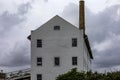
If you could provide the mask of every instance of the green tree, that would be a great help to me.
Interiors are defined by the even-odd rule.
[[[82,73],[78,72],[76,68],[71,69],[73,70],[67,72],[67,73],[60,75],[55,79],[58,80],[85,80],[85,77],[84,74],[85,76],[84,72],[80,72]]]
[[[60,75],[55,79],[58,80],[120,80],[120,71],[113,72],[103,73],[99,73],[95,72],[93,73],[92,71],[86,72],[78,72],[76,68],[71,69],[73,70],[67,72],[67,73]]]

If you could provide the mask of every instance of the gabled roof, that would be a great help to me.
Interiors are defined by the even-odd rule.
[[[74,28],[78,29],[78,28],[66,20],[61,17],[57,15],[52,18],[42,25],[36,29],[34,30],[37,30],[41,28],[42,26],[43,28],[43,25],[44,25],[55,18],[61,19],[62,20],[73,26]],[[27,38],[30,40],[31,40],[31,36],[30,34]]]
[[[84,34],[84,37],[85,43],[87,47],[88,51],[90,55],[90,58],[93,59],[93,57],[91,49],[88,38],[86,34]],[[72,24],[61,17],[57,15],[55,16],[51,19],[49,21],[55,18],[61,19],[68,23],[72,25],[79,30],[80,29],[76,27]],[[31,36],[30,34],[27,38],[30,40],[31,40]],[[35,30],[42,28],[40,27]],[[45,25],[47,23],[46,21]],[[43,23],[43,25],[44,25],[44,24]]]
[[[60,21],[58,20],[62,20],[62,21],[67,23],[71,25],[75,28],[78,29],[77,27],[69,22],[63,18],[57,15],[53,17],[45,23],[36,29],[37,30],[41,28],[46,24],[51,21],[56,19],[56,20]]]

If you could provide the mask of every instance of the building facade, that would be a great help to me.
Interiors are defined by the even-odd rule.
[[[93,60],[92,54],[87,36],[85,33],[83,26],[79,28],[66,21],[66,20],[57,15],[44,24],[37,29],[33,31],[31,31],[31,35],[27,38],[31,40],[31,80],[55,80],[55,79],[57,76],[66,72],[73,68],[77,68],[79,72],[80,71],[86,71],[90,70],[91,60],[92,58]],[[84,1],[81,1],[82,4],[84,4]]]

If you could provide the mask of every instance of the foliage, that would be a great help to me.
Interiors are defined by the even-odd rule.
[[[67,73],[60,75],[55,79],[58,80],[120,80],[120,71],[115,72],[101,73],[94,72],[90,71],[88,72],[78,72],[76,68],[71,69],[73,70],[67,72]]]

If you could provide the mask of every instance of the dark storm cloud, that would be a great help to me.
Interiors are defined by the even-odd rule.
[[[20,37],[19,39],[20,36],[18,35],[18,39],[16,36],[18,34],[23,33],[21,32],[12,32],[12,30],[15,30],[18,25],[24,21],[25,21],[26,17],[24,16],[28,11],[31,7],[31,4],[29,3],[25,3],[27,4],[22,4],[19,6],[18,7],[18,11],[16,13],[12,13],[7,11],[0,15],[0,41],[1,44],[0,49],[1,52],[0,53],[1,58],[0,59],[0,68],[1,66],[4,67],[10,67],[21,66],[30,65],[30,52],[29,47],[27,43],[25,40],[26,43],[22,42],[22,41],[18,42],[17,43],[17,39],[19,41]],[[18,31],[22,31],[22,29],[20,30],[16,30]],[[8,34],[6,35],[3,34]],[[24,34],[23,36],[25,36]],[[27,38],[26,39],[27,41]]]
[[[91,21],[87,19],[89,21],[87,25],[88,26],[86,27],[91,26],[89,27],[93,29],[88,29],[88,33],[91,43],[97,42],[99,46],[99,43],[101,43],[107,38],[109,38],[108,41],[111,40],[112,42],[112,43],[111,47],[113,48],[103,51],[96,51],[98,50],[93,51],[93,53],[95,58],[94,61],[96,68],[99,68],[97,67],[101,68],[112,67],[120,65],[120,46],[118,44],[120,43],[120,39],[112,40],[114,37],[111,37],[110,34],[114,34],[118,36],[120,35],[120,31],[119,27],[120,23],[120,14],[117,14],[118,10],[120,9],[120,5],[114,5],[116,6],[112,6],[108,8],[107,8],[102,12],[91,17],[92,18],[89,18],[93,20]],[[93,43],[92,46],[94,46]],[[95,56],[100,56],[98,57]],[[103,47],[104,49],[104,46]]]
[[[102,68],[106,68],[118,66],[120,65],[120,46],[118,44],[120,43],[120,39],[117,39],[117,37],[114,41],[113,38],[115,37],[111,37],[112,33],[114,35],[116,35],[116,37],[120,35],[120,28],[119,30],[120,22],[120,12],[117,11],[120,11],[120,5],[116,5],[109,7],[102,11],[96,14],[92,13],[88,8],[85,9],[86,27],[86,32],[88,35],[90,42],[93,53],[94,58],[93,63],[94,68],[98,68],[96,69]],[[65,18],[66,16],[69,18],[67,18],[71,23],[75,21],[77,22],[79,17],[78,14],[78,10],[77,5],[71,3],[67,6],[66,7],[63,12],[62,14]],[[104,48],[105,47],[105,50],[103,51],[98,51],[97,49],[93,49],[94,45],[95,47],[94,43],[98,43],[98,46],[101,42],[102,44],[106,39],[106,42],[110,40],[111,40],[111,44],[110,47],[112,47],[113,48],[109,48],[109,46],[108,49],[107,50],[105,46],[104,46],[100,46]],[[75,23],[75,25],[78,25],[78,23]],[[119,36],[118,38],[120,38]]]
[[[120,33],[119,24],[120,26],[119,20],[120,22],[120,17],[119,19],[120,16],[117,15],[117,11],[120,9],[120,5],[114,5],[116,6],[112,6],[107,8],[103,11],[97,14],[88,16],[86,14],[86,19],[87,23],[86,27],[88,28],[87,31],[88,35],[90,35],[90,36],[93,40],[91,41],[95,41],[99,42],[104,41],[105,38],[109,36],[109,32],[110,34],[111,32],[117,34],[119,34]],[[94,32],[94,34],[91,34],[91,32]],[[90,13],[85,13],[88,14]]]
[[[2,33],[5,32],[6,30],[12,29],[12,27],[14,27],[16,25],[20,24],[22,22],[25,20],[25,17],[23,15],[28,12],[27,11],[29,10],[29,8],[32,7],[30,6],[30,3],[23,4],[18,7],[18,12],[17,13],[14,13],[13,14],[8,12],[8,11],[5,11],[2,15],[0,15],[0,27],[2,30],[0,31],[0,34],[2,32]],[[23,17],[22,16],[23,16]]]
[[[118,48],[112,49],[108,51],[103,52],[102,55],[101,54],[99,58],[95,58],[94,64],[95,62],[95,68],[108,68],[106,67],[110,68],[109,67],[111,68],[117,66],[119,66],[120,64],[120,49],[119,51],[120,45]],[[99,52],[98,54],[100,54]],[[96,53],[97,53],[97,52],[96,51]]]
[[[30,54],[29,50],[30,52],[29,47],[28,45],[26,41],[25,40],[26,43],[22,44],[24,43],[18,42],[16,43],[12,50],[13,51],[11,51],[8,53],[10,54],[3,57],[7,60],[0,61],[0,66],[7,67],[9,66],[10,67],[23,66],[30,65]]]
[[[117,37],[110,37],[115,39],[110,40],[112,41],[112,45],[111,46],[108,50],[100,51],[95,50],[93,51],[95,58],[94,63],[94,67],[97,68],[105,68],[110,67],[111,68],[117,66],[119,66],[120,64],[120,44],[119,46],[120,40],[120,34],[118,35],[115,36]]]

